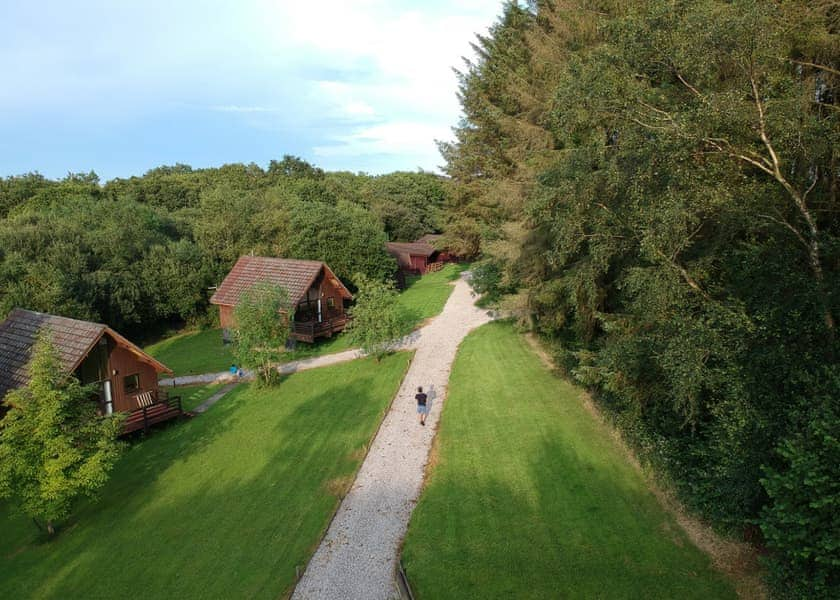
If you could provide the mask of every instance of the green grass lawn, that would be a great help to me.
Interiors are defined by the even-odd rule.
[[[440,314],[453,289],[451,282],[457,280],[461,273],[469,265],[447,264],[439,271],[420,276],[407,276],[407,288],[399,294],[399,304],[410,313],[415,325],[427,319]]]
[[[464,340],[454,365],[435,450],[435,464],[412,518],[403,551],[403,561],[417,598],[735,598],[735,592],[658,503],[638,471],[631,466],[610,433],[583,406],[580,390],[549,372],[509,323],[492,323],[477,330]]]
[[[322,355],[337,353],[352,348],[349,336],[341,333],[331,338],[322,338],[311,344],[303,342],[297,342],[295,350],[285,352],[279,356],[279,362],[284,363]]]
[[[179,386],[175,387],[167,386],[164,389],[169,393],[170,397],[180,396],[182,400],[182,409],[185,411],[191,411],[223,387],[223,384],[206,384],[204,385],[199,385]]]
[[[0,506],[0,598],[280,598],[294,582],[295,566],[304,568],[361,461],[365,451],[404,374],[410,355],[402,352],[378,363],[367,359],[291,375],[270,391],[242,384],[203,415],[165,428],[129,448],[115,469],[99,503],[80,506],[69,523],[65,523],[54,541],[45,541],[28,518],[11,514],[7,506]]]
[[[235,361],[229,344],[223,344],[221,329],[182,332],[146,347],[145,351],[172,369],[177,376],[190,375],[227,371]],[[351,345],[348,336],[340,335],[327,339],[320,339],[314,344],[299,343],[294,351],[280,353],[278,361],[283,363],[321,355],[334,353],[349,349]]]
[[[223,344],[222,339],[221,329],[211,329],[207,330],[183,332],[150,345],[143,349],[149,354],[170,368],[179,376],[218,372],[227,370],[234,361],[229,345]]]

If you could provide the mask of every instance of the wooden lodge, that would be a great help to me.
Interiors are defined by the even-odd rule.
[[[405,274],[412,274],[421,275],[438,270],[447,262],[451,262],[453,258],[449,253],[438,250],[435,245],[442,236],[438,234],[427,234],[412,242],[386,242],[386,251],[396,259],[400,271]]]
[[[126,433],[140,429],[148,430],[150,425],[183,415],[179,396],[170,398],[158,385],[158,373],[172,373],[172,371],[128,340],[106,325],[19,309],[13,310],[0,325],[0,400],[7,392],[28,384],[31,353],[39,332],[48,329],[66,371],[75,375],[82,384],[96,384],[97,390],[92,400],[98,403],[102,414],[127,413],[122,432]]]
[[[318,261],[251,256],[242,256],[237,262],[209,301],[219,306],[224,338],[229,339],[230,331],[235,326],[234,309],[242,293],[260,282],[269,282],[280,286],[287,291],[290,301],[295,308],[293,318],[291,337],[296,340],[311,343],[318,338],[327,338],[344,329],[348,321],[344,302],[352,300],[352,295],[325,263]]]

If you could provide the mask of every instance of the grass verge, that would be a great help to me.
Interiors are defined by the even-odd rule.
[[[452,263],[446,265],[439,271],[420,276],[407,276],[407,288],[399,294],[399,305],[410,315],[413,327],[425,320],[440,314],[453,289],[451,283],[459,278],[462,271],[468,268],[468,264],[456,264]]]
[[[182,400],[182,407],[184,411],[191,411],[201,404],[222,388],[224,384],[212,384],[181,386],[174,387],[168,386],[165,388],[171,397],[176,396],[180,396]]]
[[[417,598],[527,597],[532,598],[734,598],[733,588],[657,501],[640,473],[629,463],[607,429],[587,412],[578,389],[552,374],[508,323],[492,323],[467,336],[455,361],[434,454],[435,462],[411,521],[402,556]]]

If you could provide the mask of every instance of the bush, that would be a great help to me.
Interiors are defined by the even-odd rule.
[[[768,563],[772,584],[778,596],[786,598],[840,598],[840,465],[840,413],[834,399],[827,399],[811,419],[803,431],[782,442],[777,450],[783,462],[781,467],[764,469],[766,477],[761,480],[771,500],[761,513],[761,528],[772,553]]]
[[[406,316],[398,304],[398,296],[392,282],[384,282],[369,278],[360,273],[355,276],[359,287],[356,295],[356,303],[350,310],[351,320],[347,328],[347,332],[353,344],[359,345],[365,353],[374,356],[378,362],[391,351],[392,344],[405,330]]]

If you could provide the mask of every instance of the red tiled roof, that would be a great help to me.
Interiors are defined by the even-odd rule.
[[[136,346],[103,324],[84,321],[16,308],[12,311],[0,325],[0,399],[8,391],[26,384],[29,380],[28,366],[31,356],[31,350],[39,332],[44,328],[49,328],[53,343],[58,351],[64,368],[69,372],[75,370],[101,336],[106,332],[114,338],[117,342],[156,366],[159,371],[169,371],[169,369],[143,352]]]
[[[386,242],[386,249],[391,255],[405,254],[428,257],[432,255],[437,250],[428,243],[420,242],[405,243],[399,242]]]
[[[286,290],[292,303],[297,305],[323,269],[327,270],[328,274],[337,280],[327,265],[319,261],[251,256],[241,256],[209,301],[214,305],[235,306],[243,293],[259,282],[270,282],[281,286]],[[353,298],[339,281],[348,298]]]

